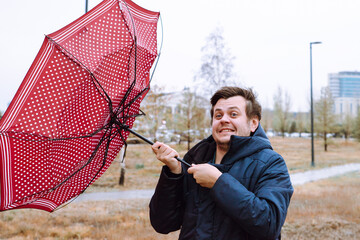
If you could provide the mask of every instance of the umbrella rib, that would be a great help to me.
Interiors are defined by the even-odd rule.
[[[89,158],[87,162],[81,167],[69,176],[67,177],[55,186],[49,189],[37,192],[30,195],[24,197],[13,202],[16,203],[17,203],[26,199],[36,196],[35,199],[31,200],[30,201],[20,205],[18,206],[25,206],[33,203],[40,199],[42,197],[54,191],[61,186],[76,174],[88,165],[94,158],[98,150],[105,139],[106,138],[106,134],[104,134],[97,145],[92,154]],[[107,133],[110,128],[108,128],[106,132]],[[84,192],[86,189],[85,187]]]
[[[132,16],[132,15],[125,1],[124,3],[129,13],[134,31],[133,36],[130,30],[130,28],[125,18],[123,11],[120,12],[123,19],[125,25],[129,34],[132,38],[133,40],[133,44],[132,44],[128,60],[128,65],[127,63],[128,69],[128,79],[130,79],[129,73],[130,75],[130,69],[131,53],[135,48],[135,51],[134,56],[135,54],[134,61],[134,81],[132,81],[122,101],[119,105],[125,104],[125,102],[128,96],[135,86],[136,82],[137,66],[137,40],[135,32],[135,25]],[[122,108],[125,109],[125,107]]]
[[[95,157],[99,149],[103,142],[107,139],[107,142],[104,156],[101,167],[99,169],[96,173],[84,188],[80,193],[81,194],[76,193],[74,198],[72,197],[68,198],[74,200],[87,189],[105,166],[106,162],[107,155],[110,144],[110,143],[115,136],[111,139],[111,133],[113,129],[113,127],[109,127],[104,134],[99,142],[97,146],[94,150],[88,161],[82,167],[77,170],[71,175],[64,180],[56,186],[49,191],[53,191],[55,190],[66,182],[87,166],[90,164],[90,163]],[[107,137],[108,132],[110,132],[110,133]],[[65,206],[68,204],[64,205]]]
[[[77,62],[78,63],[86,69],[89,73],[91,77],[93,83],[95,87],[99,93],[108,103],[110,113],[114,112],[113,111],[112,104],[113,106],[112,101],[110,97],[92,72],[80,61],[72,54],[69,51],[59,44],[54,40],[48,36],[46,35],[47,38],[57,46],[67,53],[68,54],[74,59],[76,60],[75,63]],[[134,49],[135,50],[135,54],[134,75],[134,82],[133,80],[130,86],[127,90],[124,97],[119,105],[125,104],[125,102],[128,97],[135,86],[136,82],[137,52],[137,43],[136,36],[135,36],[134,43],[131,48],[131,53]],[[144,91],[148,89],[143,89],[141,93],[140,93],[136,96],[134,101],[132,101],[122,108],[125,109],[138,99],[144,92]],[[124,16],[122,15],[123,19],[131,36],[130,29],[126,23]],[[128,65],[128,74],[130,71],[129,67],[130,65],[130,58],[131,54],[129,54]],[[115,114],[119,114],[118,110]],[[58,139],[61,140],[67,140],[65,139]],[[102,130],[101,128],[98,132]],[[90,137],[94,135],[89,135]],[[67,139],[71,139],[73,138],[69,138]],[[100,90],[101,88],[102,92]],[[80,138],[82,137],[77,137]]]
[[[87,70],[93,80],[93,82],[95,81],[100,87],[104,93],[105,94],[105,98],[104,96],[99,90],[95,83],[94,84],[96,88],[99,92],[100,94],[106,101],[111,102],[111,100],[110,98],[99,82],[94,75],[90,69],[85,66],[87,65],[84,64],[78,59],[70,52],[65,48],[59,44],[57,42],[47,35],[45,35],[49,40],[63,51],[67,53],[67,54],[71,56],[70,59],[71,60],[80,65],[85,69]],[[75,59],[76,61],[72,60]]]
[[[120,105],[115,112],[115,115],[117,115],[121,112],[125,111],[125,109],[127,109],[137,100],[149,89],[147,88],[144,89],[139,93],[129,102],[125,105],[125,102],[120,104],[124,105],[122,107],[122,111],[120,107]],[[136,114],[135,117],[137,116]]]
[[[110,128],[106,130],[106,131],[102,137],[91,155],[86,163],[81,167],[77,170],[56,186],[51,189],[52,191],[55,190],[71,178],[76,174],[86,167],[91,161],[95,158],[96,154],[104,140],[110,137],[106,136],[109,130],[110,129],[110,133],[112,129],[113,128]]]
[[[59,141],[77,139],[88,138],[92,137],[100,132],[107,127],[105,125],[94,132],[87,135],[77,136],[73,137],[57,138],[52,138],[47,136],[39,135],[41,134],[27,133],[14,131],[8,132],[0,132],[0,135],[2,135],[10,138],[19,140],[36,142],[55,141]],[[24,139],[22,138],[9,135],[10,133],[32,136],[42,138],[47,138],[45,139],[40,139],[36,140],[32,139]],[[3,134],[6,133],[8,134]]]
[[[162,49],[163,43],[163,25],[161,15],[160,13],[159,15],[161,26],[161,30],[162,34],[161,37],[161,41],[160,48],[158,52],[156,61],[152,72],[149,80],[148,87],[150,86],[150,82],[152,81],[153,77],[154,74],[157,67],[157,63],[158,64]]]
[[[72,202],[77,198],[83,193],[85,192],[87,188],[91,185],[94,180],[98,175],[104,167],[106,163],[106,161],[108,150],[110,146],[110,142],[115,138],[117,133],[115,133],[115,136],[111,138],[110,136],[106,137],[107,139],[107,143],[105,152],[101,167],[99,169],[89,182],[85,188],[80,192],[80,194],[75,194],[75,196],[69,198],[70,200],[66,203],[62,205],[55,209],[53,211],[58,210],[66,206]],[[125,141],[124,140],[125,148],[127,145]],[[120,135],[123,140],[123,137],[120,133]],[[114,128],[111,128],[111,132],[112,130]],[[88,165],[89,163],[85,164]],[[66,179],[65,181],[67,181]],[[125,154],[124,155],[125,157]]]
[[[101,171],[104,167],[105,166],[108,153],[109,148],[110,146],[110,142],[115,138],[116,134],[115,132],[115,136],[111,138],[111,132],[110,134],[108,137],[107,135],[107,140],[105,152],[102,163],[101,167],[99,169],[93,177],[89,182],[85,188],[81,193],[83,193],[91,184]],[[113,128],[112,127],[110,133],[112,130]]]

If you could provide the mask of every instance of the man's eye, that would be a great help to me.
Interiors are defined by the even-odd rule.
[[[219,119],[223,116],[220,114],[215,114],[215,118],[218,119]]]
[[[238,113],[237,112],[233,112],[232,111],[231,116],[234,117],[238,116]]]

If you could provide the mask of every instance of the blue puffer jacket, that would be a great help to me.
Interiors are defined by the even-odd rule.
[[[224,239],[230,240],[237,239],[279,239],[282,226],[285,220],[290,200],[293,190],[286,165],[282,157],[273,151],[270,143],[260,125],[252,137],[244,137],[232,136],[230,148],[220,164],[213,164],[223,173],[211,189],[204,188],[197,184],[191,175],[187,173],[186,168],[183,169],[183,174],[177,175],[171,173],[168,168],[164,166],[155,191],[150,203],[150,216],[151,224],[157,232],[166,234],[181,228],[179,239],[213,239],[217,240]],[[207,163],[212,161],[217,146],[211,136],[195,146],[185,155],[184,160],[190,163]]]

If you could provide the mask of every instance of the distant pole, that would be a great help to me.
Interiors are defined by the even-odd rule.
[[[321,42],[310,42],[310,86],[311,104],[311,166],[313,167],[315,166],[314,147],[314,122],[313,105],[313,89],[312,70],[312,45],[315,44],[321,44]]]
[[[86,0],[85,3],[85,13],[89,12],[88,11],[88,0]]]

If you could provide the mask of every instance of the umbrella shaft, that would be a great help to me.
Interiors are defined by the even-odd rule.
[[[126,130],[138,137],[146,142],[151,145],[152,145],[154,144],[155,143],[150,140],[141,135],[129,128],[126,129]],[[182,159],[178,157],[175,157],[176,159],[185,165],[189,167],[191,167],[191,165]]]
[[[129,128],[126,129],[126,130],[138,137],[149,144],[152,145],[155,143],[141,135]]]

